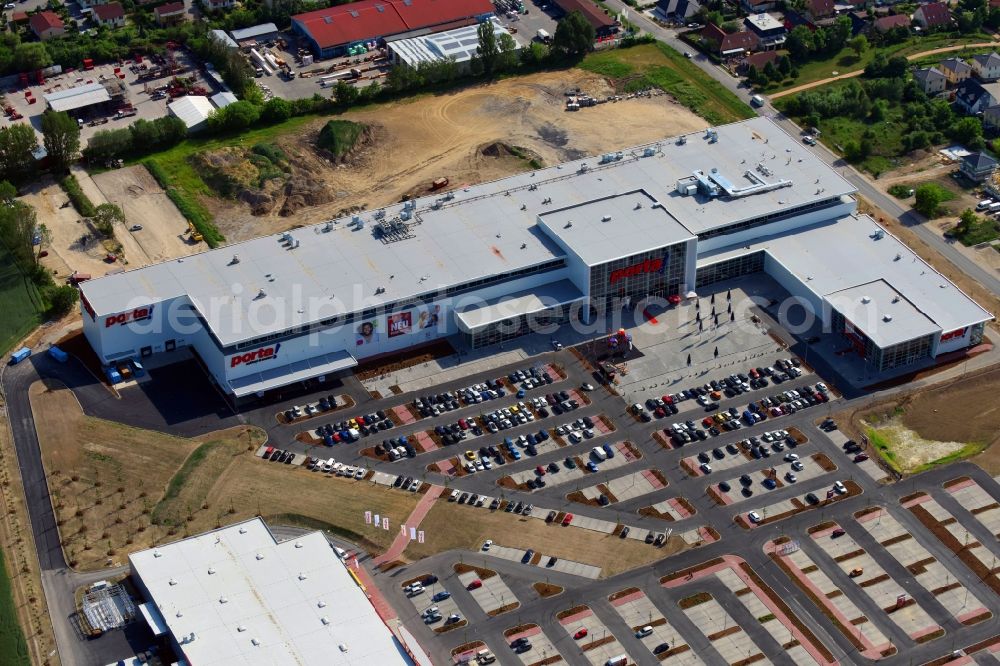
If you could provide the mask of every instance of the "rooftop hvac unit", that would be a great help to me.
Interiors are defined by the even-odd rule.
[[[378,209],[374,214],[374,218],[379,220],[384,218],[385,216],[385,210],[383,209]]]
[[[861,297],[861,301],[863,304],[867,304],[871,302],[871,298],[866,295]]]
[[[588,171],[589,167],[587,163],[582,163],[579,168],[579,172],[584,173]]]
[[[683,135],[679,137],[678,138],[676,142],[677,145],[685,145],[687,142],[687,137]]]
[[[404,210],[400,212],[400,219],[405,221],[410,219],[411,216],[409,210]]]
[[[610,215],[606,215],[602,217],[602,222],[608,222],[612,220],[612,216]]]
[[[614,161],[619,161],[623,159],[624,157],[624,153],[620,151],[615,153],[613,157]]]
[[[887,323],[892,321],[893,317],[889,314],[887,314],[883,316],[883,321]]]

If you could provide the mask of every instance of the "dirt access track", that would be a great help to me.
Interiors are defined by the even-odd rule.
[[[296,226],[315,223],[338,216],[355,207],[371,209],[399,201],[404,194],[422,193],[435,178],[448,177],[451,189],[464,185],[491,181],[528,169],[527,161],[510,155],[490,156],[488,148],[497,142],[520,147],[537,157],[545,166],[705,128],[708,123],[665,95],[627,100],[566,112],[564,92],[572,87],[599,98],[614,93],[609,83],[599,75],[575,69],[513,78],[436,95],[427,95],[344,113],[340,118],[374,126],[376,139],[355,152],[347,165],[335,166],[318,158],[312,148],[325,119],[317,120],[294,133],[273,138],[289,155],[300,155],[315,163],[316,175],[328,181],[336,194],[333,202],[303,209],[284,219],[275,214],[254,218],[246,205],[224,199],[206,199],[218,225],[231,243]]]

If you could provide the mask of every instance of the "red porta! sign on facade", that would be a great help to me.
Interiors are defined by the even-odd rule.
[[[609,278],[609,283],[613,285],[619,280],[643,274],[662,272],[665,266],[665,258],[654,258],[644,260],[628,267],[612,271]]]
[[[152,318],[153,309],[153,305],[137,308],[131,311],[109,316],[106,318],[105,323],[106,328],[116,325],[123,325],[129,323],[146,320]]]
[[[942,333],[940,340],[943,341],[947,341],[956,338],[963,337],[966,333],[969,327],[965,327],[946,333]]]
[[[273,359],[277,354],[280,347],[280,342],[272,347],[263,347],[256,350],[236,355],[230,358],[230,367],[234,368],[240,365],[244,365],[256,363],[262,361]]]

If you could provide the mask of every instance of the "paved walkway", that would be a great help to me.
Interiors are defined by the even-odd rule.
[[[430,489],[425,493],[404,523],[406,531],[397,535],[389,549],[372,562],[375,567],[387,562],[395,561],[403,552],[409,543],[409,529],[418,527],[420,523],[432,507],[434,502],[444,490],[443,486],[431,485]]]
[[[786,96],[824,85],[831,82],[860,76],[865,71],[862,69],[804,84],[768,95],[772,100]],[[942,53],[974,48],[984,48],[1000,46],[1000,42],[981,42],[983,43],[963,44],[938,48],[906,56],[908,61],[912,61],[921,58]]]

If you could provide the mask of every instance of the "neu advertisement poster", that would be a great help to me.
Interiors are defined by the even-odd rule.
[[[388,315],[387,319],[388,329],[388,336],[391,338],[410,333],[412,329],[412,311],[406,311]]]

